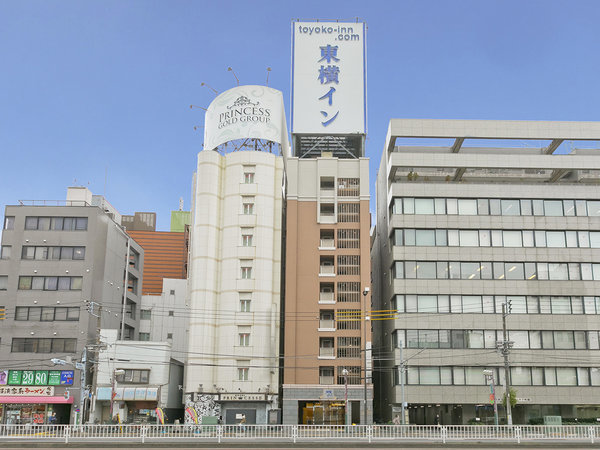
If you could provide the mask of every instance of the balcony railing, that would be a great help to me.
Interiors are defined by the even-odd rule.
[[[320,239],[320,248],[331,248],[331,249],[335,248],[335,242],[333,238],[324,238]]]
[[[319,350],[319,357],[334,358],[335,356],[335,349],[332,347],[320,347]]]
[[[324,385],[330,385],[334,384],[334,376],[325,376],[321,375],[319,378],[319,384]]]
[[[319,298],[319,302],[324,303],[333,303],[335,302],[334,297],[334,293],[332,292],[320,292]]]
[[[333,265],[329,266],[330,265],[326,266],[322,265],[321,264],[319,274],[322,275],[335,275],[335,268]]]
[[[335,321],[332,319],[320,319],[319,324],[319,328],[322,329],[335,329]]]

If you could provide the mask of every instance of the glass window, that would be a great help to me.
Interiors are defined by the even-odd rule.
[[[491,244],[491,238],[490,231],[488,230],[479,230],[479,245],[482,246],[490,246]]]
[[[575,347],[577,349],[586,349],[587,347],[586,331],[574,331]]]
[[[526,298],[525,296],[506,296],[507,299],[511,307],[511,312],[514,314],[523,314],[527,313]]]
[[[448,230],[448,246],[459,246],[459,234],[458,230]]]
[[[26,217],[25,222],[25,230],[36,230],[37,228],[38,218],[36,217]]]
[[[51,220],[51,229],[54,230],[62,230],[63,228],[63,221],[64,221],[62,217],[52,217]]]
[[[566,263],[548,263],[548,272],[550,280],[568,280],[568,268]]]
[[[140,319],[143,320],[150,320],[152,315],[150,309],[141,309],[140,312]]]
[[[590,372],[590,377],[591,385],[596,386],[600,386],[600,368],[591,367]]]
[[[545,349],[554,349],[553,332],[551,331],[543,331],[541,332],[542,336],[542,348]]]
[[[35,247],[35,251],[34,258],[36,260],[44,260],[48,259],[48,247],[37,246],[39,247]]]
[[[442,367],[444,366],[440,367],[440,381],[442,385],[451,385],[452,383],[452,368],[450,367]]]
[[[80,311],[79,307],[69,307],[67,313],[67,319],[65,320],[75,321],[79,320],[80,312]]]
[[[571,248],[575,248],[578,247],[577,236],[577,232],[573,231],[567,231],[565,232],[566,236],[566,243],[567,247]]]
[[[460,279],[460,262],[456,261],[452,261],[448,263],[449,277],[451,279]]]
[[[452,348],[457,349],[461,349],[465,348],[464,330],[451,330],[451,338]]]
[[[548,296],[540,296],[539,299],[539,303],[540,313],[543,314],[550,314],[551,312],[551,304],[550,297]]]
[[[528,280],[532,280],[537,278],[537,272],[536,268],[537,268],[535,263],[525,263],[525,278]]]
[[[3,275],[1,276],[0,277],[0,291],[5,290],[7,290],[8,284],[8,276]],[[22,277],[20,278],[25,278],[23,277]],[[21,287],[18,288],[21,289]]]
[[[529,341],[530,341],[529,345],[531,349],[540,349],[542,348],[541,341],[541,332],[539,331],[530,331],[529,334]]]
[[[478,238],[480,233],[476,230],[459,230],[460,242],[460,246],[479,246]]]
[[[568,276],[570,280],[579,280],[581,279],[580,268],[580,264],[578,263],[568,263]]]
[[[53,321],[54,319],[54,307],[42,307],[41,318],[42,321]]]
[[[34,277],[36,276],[32,277],[32,290],[43,290],[44,288],[44,277]]]
[[[55,308],[54,309],[54,320],[59,321],[66,321],[67,319],[67,309],[69,308],[63,307],[57,307]],[[43,316],[43,311],[42,314]]]
[[[543,368],[536,367],[532,367],[531,369],[532,379],[532,385],[536,386],[540,386],[544,385],[544,377]]]
[[[454,384],[457,385],[464,385],[465,383],[465,375],[464,368],[462,367],[453,367],[453,374]]]
[[[461,279],[480,279],[480,272],[481,268],[479,262],[461,262]]]
[[[547,367],[549,368],[544,368],[545,382],[546,386],[555,386],[556,384],[556,373],[555,368],[551,367]]]
[[[73,258],[73,248],[71,247],[62,247],[61,250],[61,259],[66,260],[72,260]]]
[[[492,246],[496,247],[500,247],[503,245],[502,238],[502,231],[500,230],[493,230],[491,231],[492,241]]]
[[[448,277],[448,263],[444,261],[442,261],[436,263],[437,269],[437,278],[440,279],[447,279]]]
[[[414,198],[404,198],[403,203],[403,208],[404,214],[414,214],[415,212]]]
[[[478,199],[477,201],[477,205],[478,215],[489,215],[489,208],[488,199]]]
[[[532,201],[533,205],[533,215],[538,216],[543,216],[544,214],[544,201],[542,200],[534,200]]]
[[[521,280],[525,279],[524,274],[524,267],[523,263],[505,263],[505,271],[506,279],[515,280]]]
[[[558,367],[556,370],[556,374],[557,384],[560,386],[577,386],[577,376],[575,367],[568,367],[562,368]]]
[[[400,198],[395,198],[393,199],[392,212],[394,214],[402,214],[402,199]]]
[[[15,321],[23,321],[28,320],[28,312],[29,308],[27,307],[16,307],[15,312]]]
[[[564,215],[567,216],[575,216],[575,205],[574,200],[563,200]]]
[[[405,296],[406,306],[406,312],[417,312],[417,296],[415,295],[407,295]]]
[[[442,198],[436,198],[434,200],[435,214],[440,215],[445,215],[446,213],[446,199]]]
[[[484,337],[483,330],[465,330],[465,340],[467,348],[484,348]]]
[[[450,311],[449,296],[445,295],[439,295],[438,297],[437,295],[438,301],[438,311],[441,313],[449,313]]]
[[[485,330],[484,333],[484,342],[485,348],[496,348],[496,331],[494,330]]]
[[[73,250],[73,259],[76,260],[83,260],[85,257],[85,247],[74,247]]]
[[[492,263],[490,262],[482,262],[481,264],[481,268],[480,273],[481,279],[492,279]]]
[[[511,367],[511,377],[512,385],[526,386],[531,385],[531,373],[529,367]]]
[[[494,300],[493,296],[484,296],[482,297],[483,309],[483,313],[493,313],[495,312],[494,307]]]
[[[544,200],[544,208],[545,216],[563,216],[563,205],[562,201],[558,200]]]
[[[587,202],[584,200],[577,200],[575,201],[576,209],[576,215],[579,216],[586,216],[587,214]]]
[[[413,367],[408,367],[407,370],[407,383],[410,384],[415,384],[413,385],[419,384],[419,372],[417,367],[411,368]]]
[[[419,348],[418,334],[418,330],[406,330],[407,340],[407,347],[410,348]]]
[[[588,216],[600,216],[600,201],[589,201],[588,200],[587,205]]]
[[[460,295],[452,295],[454,296],[450,296],[451,312],[454,313],[462,313],[462,299]]]
[[[78,218],[74,219],[75,223],[75,229],[78,230],[87,230],[88,222],[88,218],[82,217],[84,218]]]
[[[520,215],[520,200],[506,199],[501,200],[502,215]]]
[[[589,243],[591,248],[600,248],[600,232],[589,232]],[[580,231],[580,235],[581,237],[581,233]]]
[[[558,247],[562,248],[566,247],[566,244],[564,232],[560,231],[559,232],[548,231],[546,234],[546,242],[547,247]]]
[[[420,384],[425,385],[440,385],[439,367],[420,367]]]
[[[44,289],[47,290],[57,290],[58,286],[58,277],[47,277],[45,278]]]
[[[583,314],[583,306],[582,297],[576,296],[572,297],[571,298],[571,302],[572,314]]]
[[[483,374],[483,369],[480,367],[465,367],[465,379],[467,385],[486,385],[487,383]]]
[[[39,217],[38,220],[38,230],[47,231],[50,229],[50,218],[48,217]]]
[[[554,331],[554,349],[574,349],[574,339],[572,331]]]
[[[435,236],[437,246],[447,246],[446,230],[435,230],[436,238]]]
[[[526,199],[524,200],[520,200],[521,214],[522,215],[526,215],[528,216],[532,215],[532,205],[531,200]]]
[[[63,230],[70,231],[71,231],[74,229],[76,221],[76,219],[71,217],[65,217],[63,220]]]
[[[582,280],[591,280],[593,279],[593,275],[592,264],[586,263],[580,263],[581,277]]]
[[[533,247],[535,246],[534,241],[534,235],[533,231],[529,230],[529,231],[526,230],[522,232],[523,244],[524,247]]]
[[[71,277],[71,290],[81,290],[82,288],[82,277]]]
[[[462,301],[463,313],[482,313],[482,303],[481,296],[470,296],[464,295],[462,297]]]
[[[548,264],[546,263],[537,263],[537,278],[540,280],[548,280]]]
[[[596,310],[594,297],[593,297],[585,296],[587,297],[583,297],[584,308],[585,314],[596,314]]]
[[[458,199],[458,211],[459,215],[477,215],[477,201],[474,199]]]
[[[416,246],[436,246],[435,239],[435,230],[416,230]]]
[[[6,216],[4,222],[4,229],[7,230],[13,230],[14,228],[14,221],[15,217],[13,216]]]
[[[440,348],[451,348],[451,335],[450,330],[439,330],[439,344]]]
[[[539,308],[538,297],[534,296],[527,296],[527,301],[526,299],[527,305],[527,310],[529,314],[538,314],[539,312]]]
[[[417,297],[418,307],[418,312],[425,312],[430,313],[437,312],[437,297],[434,295],[420,295]]]
[[[397,279],[403,279],[404,277],[404,272],[403,268],[404,268],[403,264],[404,263],[396,261],[393,267],[394,271],[394,277]]]
[[[405,278],[409,279],[413,279],[416,278],[417,264],[415,261],[406,261],[404,262],[405,270]]]
[[[418,335],[419,333],[419,348],[439,348],[438,330],[419,330]]]
[[[0,248],[0,259],[5,259],[3,260],[10,259],[11,255],[12,246],[8,245],[2,245]]]
[[[415,214],[434,214],[434,204],[433,199],[429,198],[415,198]]]
[[[491,199],[489,200],[490,210],[490,215],[499,215],[501,214],[501,210],[500,201],[499,199]]]
[[[596,350],[600,348],[599,336],[597,331],[588,331],[588,348],[591,350]]]
[[[446,203],[447,205],[447,214],[450,215],[454,215],[458,214],[458,210],[457,199],[448,198]]]
[[[69,277],[59,277],[58,280],[58,290],[70,290],[71,284],[71,278]]]
[[[522,240],[522,236],[521,231],[503,231],[503,241],[504,247],[522,247],[523,245]]]
[[[515,349],[528,349],[529,347],[528,331],[524,330],[511,330],[507,333],[509,334],[509,339],[513,341]]]
[[[393,301],[395,302],[395,306],[393,303],[392,307],[392,309],[396,309],[399,312],[405,312],[404,296],[402,295],[398,295],[394,296]]]
[[[404,230],[404,245],[407,246],[414,246],[416,242],[415,230],[413,229],[408,229]]]
[[[581,386],[589,386],[590,382],[589,377],[589,373],[588,368],[579,367],[577,370],[578,385]]]
[[[416,268],[417,266],[417,278],[422,279],[435,279],[437,271],[435,262],[418,262]]]
[[[493,273],[494,279],[504,279],[505,276],[504,271],[504,264],[499,262],[494,262],[493,265]]]

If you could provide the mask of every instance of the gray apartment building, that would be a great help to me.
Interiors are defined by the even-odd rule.
[[[141,290],[143,259],[143,249],[122,230],[119,213],[101,196],[94,196],[85,188],[69,188],[66,202],[28,202],[6,207],[2,234],[0,268],[0,304],[5,311],[0,330],[0,424],[46,424],[50,415],[55,411],[59,423],[79,422],[88,408],[88,401],[81,402],[82,386],[82,373],[85,373],[85,393],[95,381],[91,362],[97,349],[99,328],[122,330],[123,339],[132,339],[137,336],[139,320],[137,314]]]
[[[488,369],[494,375],[497,406],[504,424],[504,361],[496,346],[509,347],[509,384],[514,390],[517,404],[512,408],[513,423],[528,423],[546,416],[586,419],[600,418],[600,148],[600,122],[479,121],[465,120],[391,120],[390,124],[377,179],[377,226],[373,236],[372,263],[376,323],[374,341],[376,368],[376,413],[382,421],[400,415],[403,397],[409,423],[432,424],[439,420],[442,424],[493,423],[490,389],[483,371]],[[506,321],[507,337],[503,334],[503,303],[507,309]]]

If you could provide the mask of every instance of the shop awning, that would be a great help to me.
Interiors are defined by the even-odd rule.
[[[30,404],[73,404],[73,397],[70,397],[66,400],[64,396],[0,396],[0,404],[10,404],[8,403],[23,404],[25,403]]]

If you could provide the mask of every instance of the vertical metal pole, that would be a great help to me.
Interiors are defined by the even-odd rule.
[[[345,390],[345,425],[349,425],[348,414],[349,413],[348,408],[348,390],[347,373],[344,374]],[[346,370],[348,369],[343,369]]]
[[[115,370],[113,367],[112,382],[111,388],[110,407],[110,419],[112,423],[113,417],[114,400],[115,392],[115,381],[116,383],[115,376]]]
[[[405,394],[404,377],[405,371],[403,355],[403,346],[404,344],[402,340],[399,341],[400,347],[400,371],[401,393],[401,422],[404,426],[406,424],[405,417]]]
[[[127,251],[125,269],[124,291],[123,294],[122,314],[121,333],[121,337],[120,335],[121,340],[125,340],[124,339],[125,319],[126,305],[128,289],[128,281],[129,263],[130,253],[131,239],[132,238],[128,237],[127,244]]]
[[[82,354],[80,373],[80,417],[80,424],[83,425],[85,417],[85,402],[84,395],[86,387],[86,370],[87,352],[87,348],[88,347],[84,346]]]
[[[493,373],[490,380],[491,382],[491,392],[493,396],[494,400],[494,422],[496,426],[499,424],[498,415],[497,401],[495,393],[495,384],[494,377]]]
[[[367,325],[368,321],[367,312],[367,298],[368,292],[366,289],[363,291],[364,303],[364,321],[363,325],[364,331],[363,330],[364,342],[363,344],[364,348],[364,356],[363,360],[364,366],[364,419],[363,425],[367,425],[368,418],[367,403],[368,394],[367,379]]]
[[[507,422],[508,425],[512,425],[512,419],[510,399],[510,384],[509,380],[510,372],[510,368],[508,356],[509,354],[509,344],[506,327],[506,318],[507,314],[506,307],[506,303],[502,303],[503,334],[502,351],[504,359],[505,381],[506,408]]]

